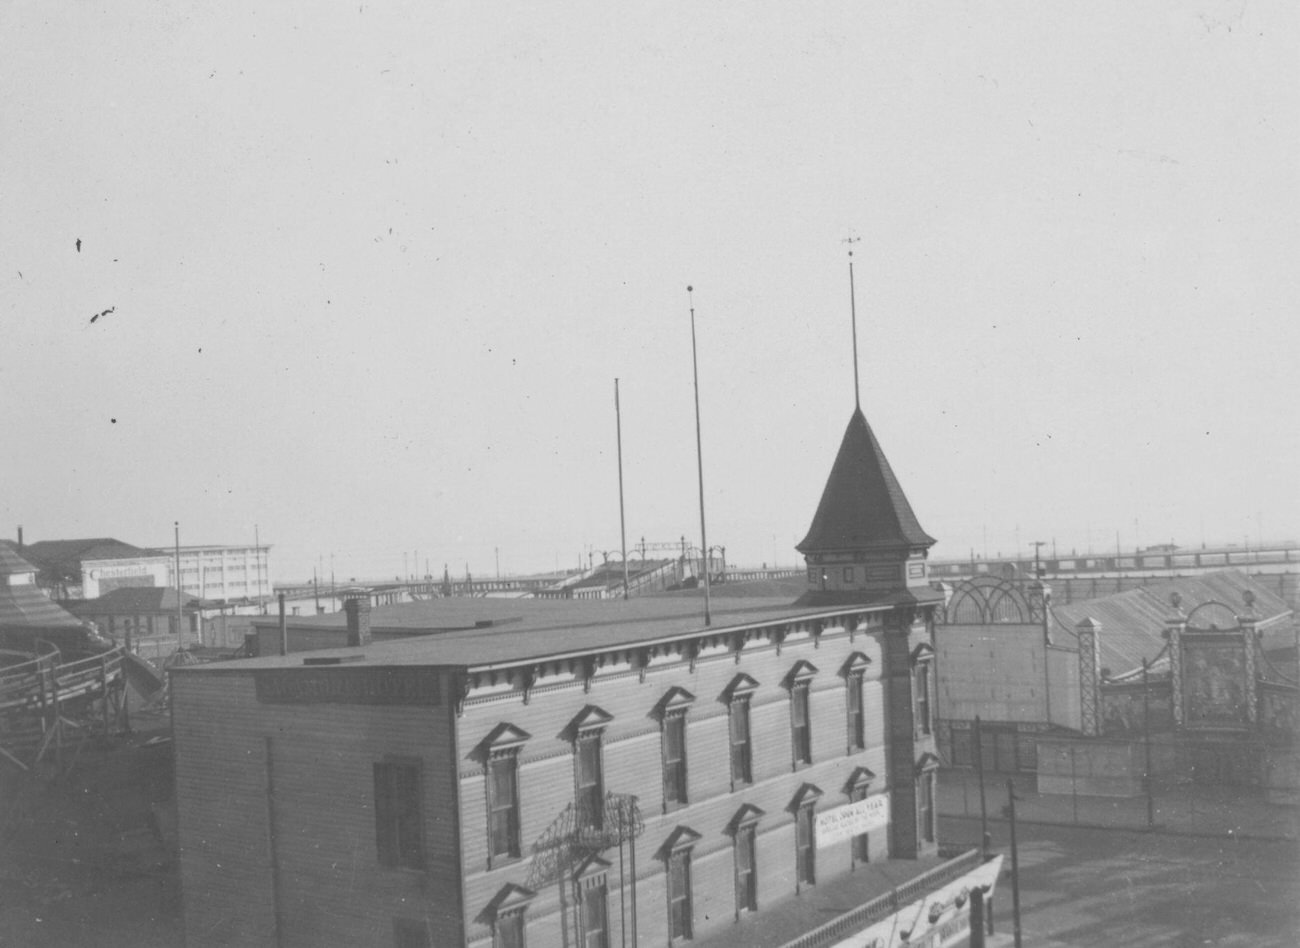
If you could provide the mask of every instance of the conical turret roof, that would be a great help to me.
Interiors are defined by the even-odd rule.
[[[795,548],[801,552],[909,547],[928,547],[937,542],[922,529],[872,430],[859,406],[851,417],[811,526],[806,536]]]

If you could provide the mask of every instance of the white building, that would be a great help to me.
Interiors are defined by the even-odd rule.
[[[176,576],[177,554],[174,550],[149,550],[140,555],[100,560],[82,560],[82,598],[93,599],[113,589],[130,586],[161,586],[177,588],[202,600],[256,600],[271,596],[273,590],[269,559],[269,545],[205,545],[179,547],[179,583]]]

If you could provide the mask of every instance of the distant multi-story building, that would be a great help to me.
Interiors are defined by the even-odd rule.
[[[23,547],[23,555],[39,567],[38,580],[59,599],[96,599],[117,589],[140,587],[170,587],[203,601],[257,602],[273,594],[269,545],[218,545],[180,546],[178,583],[176,549],[145,549],[110,538],[40,541]]]

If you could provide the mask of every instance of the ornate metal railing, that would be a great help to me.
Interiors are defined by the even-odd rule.
[[[904,884],[820,926],[785,944],[781,948],[820,948],[846,938],[917,901],[931,891],[969,872],[981,863],[979,850],[971,850],[918,876]]]

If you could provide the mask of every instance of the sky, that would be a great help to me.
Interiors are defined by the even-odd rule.
[[[615,378],[619,379],[627,543],[700,542],[690,311],[694,301],[707,535],[733,565],[794,564],[855,402],[847,250],[853,251],[862,406],[939,557],[1008,555],[1038,539],[1068,549],[1299,539],[1296,352],[1300,352],[1300,13],[1293,2],[933,3],[277,3],[11,1],[0,8],[0,525],[33,540],[109,535],[141,546],[183,544],[269,542],[276,579],[309,579],[312,569],[372,578],[428,570],[482,576],[571,567],[620,547]]]

